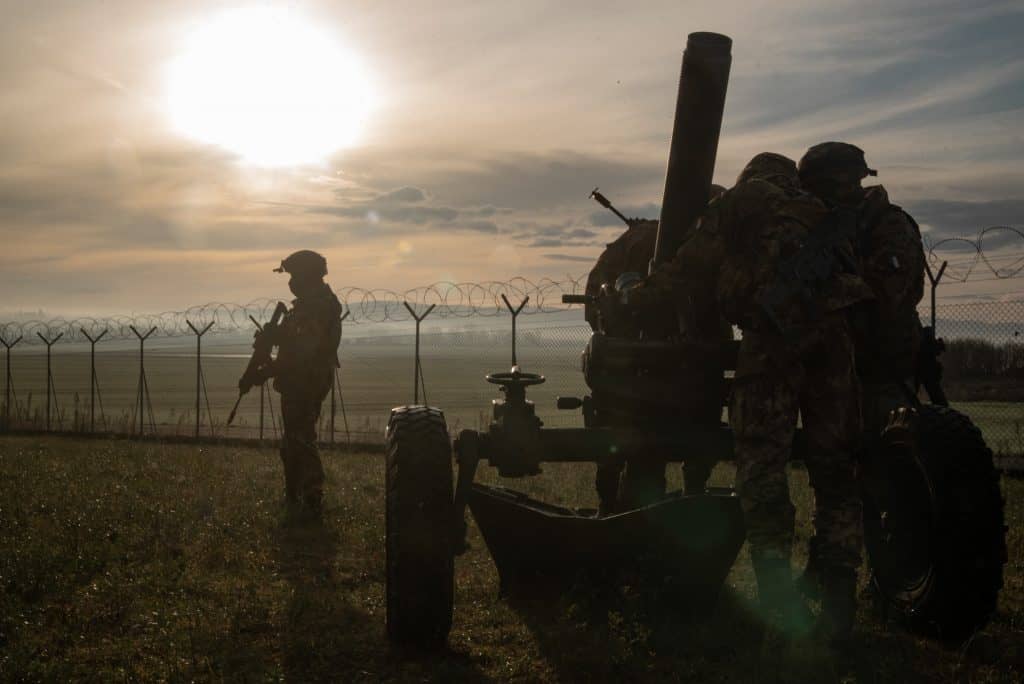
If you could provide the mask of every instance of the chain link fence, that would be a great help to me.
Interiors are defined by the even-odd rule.
[[[255,389],[241,401],[236,422],[228,428],[224,422],[237,397],[236,382],[247,361],[250,343],[242,336],[211,335],[204,338],[198,368],[195,338],[157,338],[147,341],[142,359],[139,340],[101,341],[92,356],[88,342],[59,340],[47,349],[44,345],[13,347],[5,357],[10,369],[0,401],[0,420],[7,429],[205,437],[276,438],[281,432],[276,392]],[[991,447],[1001,455],[1024,456],[1024,301],[940,304],[937,309],[937,330],[946,343],[944,383],[952,406],[970,415],[983,431]],[[391,407],[413,402],[415,336],[408,324],[388,322],[346,333],[338,352],[341,362],[332,396],[325,401],[319,428],[322,442],[379,442]],[[483,428],[490,420],[491,400],[498,397],[497,387],[485,382],[486,373],[508,370],[512,360],[511,316],[481,321],[477,327],[425,329],[420,340],[421,369],[420,400],[445,410],[451,429]],[[578,311],[534,314],[518,328],[517,357],[522,370],[545,374],[548,382],[529,391],[538,414],[548,427],[581,425],[579,411],[558,411],[556,396],[581,396],[587,392],[580,370],[580,354],[591,333]]]

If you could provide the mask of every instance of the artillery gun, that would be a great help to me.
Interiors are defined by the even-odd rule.
[[[650,333],[631,340],[596,332],[585,354],[592,396],[558,398],[558,409],[582,411],[583,428],[545,428],[526,389],[545,382],[545,376],[525,371],[517,364],[514,342],[512,370],[485,376],[504,396],[492,401],[492,419],[487,431],[462,430],[452,443],[441,409],[416,405],[392,409],[386,433],[386,595],[388,636],[397,643],[428,647],[443,645],[452,624],[455,558],[466,548],[466,508],[472,513],[496,565],[503,594],[512,594],[572,579],[580,570],[625,567],[656,561],[660,576],[673,579],[673,600],[705,606],[713,602],[744,541],[743,517],[735,491],[725,488],[654,495],[605,517],[546,503],[510,489],[473,482],[482,462],[506,479],[537,476],[545,462],[640,464],[642,473],[696,457],[731,458],[732,432],[718,419],[687,422],[672,405],[648,411],[635,406],[657,407],[659,375],[684,360],[715,358],[722,369],[734,368],[737,342],[718,344],[710,357],[707,346]],[[879,600],[918,627],[959,639],[985,623],[994,611],[1006,556],[1001,498],[991,453],[968,418],[944,406],[916,405],[916,411],[896,411],[881,435],[867,436],[862,468],[867,548]],[[707,204],[730,67],[731,39],[717,34],[691,33],[684,53],[663,203],[652,263],[669,260]],[[716,417],[721,415],[722,395],[714,392],[702,396]],[[793,456],[798,459],[803,445],[798,433]],[[565,297],[568,303],[585,303],[584,295]],[[623,306],[621,292],[607,292]]]

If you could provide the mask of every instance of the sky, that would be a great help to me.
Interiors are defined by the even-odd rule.
[[[108,0],[0,1],[0,288],[3,310],[85,315],[171,310],[211,301],[246,302],[259,297],[288,297],[284,278],[270,271],[288,252],[309,247],[328,257],[331,285],[400,290],[436,282],[579,276],[622,227],[587,196],[596,185],[627,214],[658,217],[681,53],[688,32],[710,30],[733,37],[733,61],[715,180],[728,186],[749,157],[768,150],[798,158],[809,145],[843,139],[861,146],[892,198],[919,219],[929,244],[999,225],[1024,227],[1024,3],[1016,2],[833,1],[600,2],[363,1],[244,2]],[[313,162],[271,167],[179,130],[170,111],[167,75],[197,33],[233,8],[273,8],[310,25],[356,60],[373,93],[370,99],[312,63],[308,68],[268,44],[261,64],[287,64],[297,83],[311,81],[336,101],[367,105],[365,121],[351,142]],[[995,280],[981,263],[968,283],[943,285],[944,297],[1024,297],[1024,279]],[[986,253],[1012,265],[1024,242],[1008,230],[986,234]],[[947,242],[947,256],[962,273],[973,253]]]

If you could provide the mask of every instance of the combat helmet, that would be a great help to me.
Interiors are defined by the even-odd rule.
[[[877,171],[867,166],[864,151],[860,148],[848,143],[831,141],[817,144],[809,148],[800,160],[798,166],[798,170],[801,181],[806,182],[810,179],[826,177],[855,177],[858,182],[866,176],[877,176]]]
[[[286,257],[274,271],[279,273],[286,272],[294,276],[321,278],[327,274],[326,258],[318,253],[310,250],[299,250]]]
[[[780,154],[769,152],[764,152],[756,155],[746,165],[737,178],[737,184],[752,180],[763,180],[778,186],[795,187],[799,185],[796,163],[792,159]]]

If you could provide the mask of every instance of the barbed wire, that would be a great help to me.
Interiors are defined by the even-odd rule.
[[[406,302],[419,312],[434,304],[433,318],[458,318],[489,317],[509,315],[501,295],[516,303],[529,296],[529,301],[522,313],[533,314],[564,310],[573,306],[560,303],[562,294],[578,294],[584,291],[586,275],[567,275],[561,279],[543,278],[538,280],[516,277],[505,281],[463,282],[439,282],[402,291],[379,288],[342,287],[334,290],[349,316],[345,321],[357,324],[412,321]],[[251,317],[259,321],[268,320],[277,302],[266,297],[244,304],[213,302],[191,307],[182,311],[169,311],[160,313],[0,322],[0,336],[7,345],[18,339],[27,344],[44,344],[39,335],[51,339],[62,333],[65,342],[82,342],[107,330],[106,339],[135,340],[132,326],[142,334],[153,328],[155,336],[169,338],[193,335],[189,322],[200,328],[212,323],[211,333],[252,331]],[[993,226],[980,231],[976,238],[956,237],[942,239],[926,245],[927,258],[934,268],[948,260],[944,280],[962,283],[1024,277],[1024,231],[1010,226]],[[984,241],[997,233],[1008,233],[1020,240],[1020,252],[988,256]],[[956,259],[952,254],[968,252],[968,257]],[[990,274],[976,277],[980,266]]]
[[[1024,230],[1009,226],[993,226],[981,230],[976,238],[956,237],[942,239],[926,246],[928,262],[936,269],[943,261],[949,262],[943,279],[963,283],[970,281],[980,282],[997,279],[1011,279],[1024,275]],[[985,239],[997,234],[1008,235],[1012,241],[1016,236],[1017,247],[1015,253],[988,255],[985,249]],[[980,267],[989,272],[991,277],[973,277]],[[966,251],[968,256],[959,259],[951,258],[954,253],[961,254]]]
[[[412,321],[411,315],[405,306],[406,302],[419,313],[434,304],[431,318],[465,318],[509,315],[502,294],[516,305],[528,296],[529,300],[522,314],[550,313],[571,308],[560,301],[563,294],[578,294],[583,291],[586,276],[566,276],[562,279],[543,278],[535,281],[520,276],[509,280],[472,283],[440,282],[399,292],[381,288],[340,287],[334,290],[345,310],[350,312],[345,323],[377,323]],[[154,328],[154,336],[169,338],[193,335],[189,322],[201,329],[210,323],[213,333],[249,332],[254,328],[251,317],[261,322],[269,319],[278,300],[260,298],[245,304],[214,302],[199,305],[180,311],[169,311],[160,313],[0,322],[0,335],[7,345],[20,338],[24,344],[42,344],[41,336],[51,339],[61,334],[64,342],[85,342],[107,330],[106,340],[135,340],[134,327],[141,335]]]

